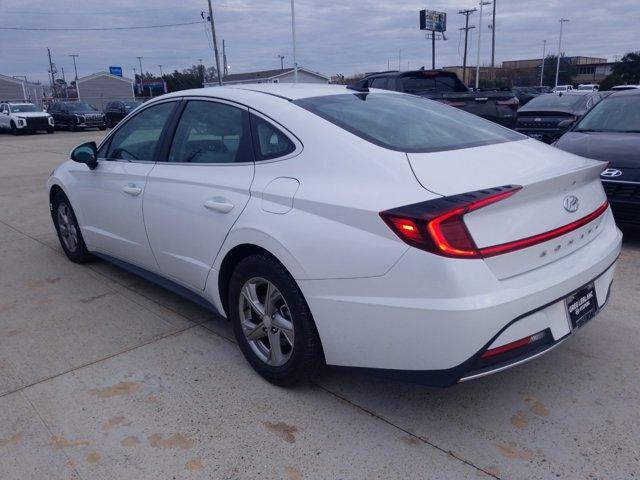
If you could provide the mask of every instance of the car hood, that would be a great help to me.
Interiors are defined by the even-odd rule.
[[[51,116],[46,112],[17,112],[12,114],[18,117],[28,118],[39,117],[46,117]]]
[[[621,170],[623,174],[619,177],[610,179],[640,181],[640,133],[592,132],[575,132],[571,131],[562,136],[555,146],[560,149],[588,158],[610,162],[609,168]]]

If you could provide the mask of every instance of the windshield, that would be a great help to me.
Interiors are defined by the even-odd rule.
[[[544,94],[534,98],[528,102],[524,108],[528,110],[532,110],[536,107],[574,107],[578,105],[587,98],[584,94],[567,94],[563,95],[551,94]]]
[[[406,95],[378,93],[374,94],[344,94],[300,99],[293,103],[372,143],[389,149],[406,152],[429,152],[458,149],[518,140],[523,139],[527,137],[471,114],[433,101]]]
[[[577,90],[588,91],[594,90],[594,87],[590,85],[585,85],[587,86],[579,86]]]
[[[35,105],[29,104],[18,104],[16,105],[10,105],[10,109],[12,113],[34,112],[40,112],[43,110]]]
[[[577,126],[574,131],[619,132],[629,132],[640,133],[640,95],[626,95],[617,97],[610,97],[601,102],[592,109],[580,122]]]
[[[84,102],[76,102],[72,103],[67,103],[68,110],[72,112],[91,111],[95,110],[93,107],[88,104]]]
[[[126,102],[122,102],[125,108],[128,109],[133,109],[137,107],[141,104],[140,102],[132,101],[124,101]]]

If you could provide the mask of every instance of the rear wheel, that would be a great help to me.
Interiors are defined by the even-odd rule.
[[[54,131],[55,131],[53,127],[51,127],[47,129],[47,133],[50,134],[54,133]]]
[[[12,122],[11,120],[10,124],[10,128],[11,134],[16,135],[19,133],[17,128],[13,120]]]
[[[295,281],[282,265],[275,259],[265,254],[257,254],[246,258],[239,263],[230,280],[228,307],[236,338],[245,357],[255,370],[269,382],[284,386],[312,379],[319,371],[324,362],[320,340],[310,311],[302,294]]]
[[[61,245],[65,253],[70,260],[76,263],[86,263],[94,258],[88,251],[84,242],[80,228],[72,208],[68,199],[64,193],[60,191],[54,197],[52,204],[52,213],[54,225]]]

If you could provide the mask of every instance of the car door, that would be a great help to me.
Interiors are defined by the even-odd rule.
[[[79,210],[82,232],[89,249],[104,253],[152,271],[158,271],[157,265],[150,248],[143,220],[143,198],[148,174],[153,167],[164,130],[179,101],[169,101],[151,105],[120,125],[100,148],[97,168],[90,170],[81,164],[73,165],[71,173],[77,182],[73,187],[75,204],[73,208]]]
[[[203,290],[210,269],[229,231],[249,200],[254,168],[248,108],[221,100],[187,99],[184,103],[171,145],[165,147],[166,157],[155,165],[148,177],[144,200],[144,218],[151,247],[163,275],[195,290]]]

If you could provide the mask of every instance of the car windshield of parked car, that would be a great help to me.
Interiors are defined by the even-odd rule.
[[[405,95],[380,93],[370,94],[341,94],[295,100],[295,104],[372,143],[393,150],[408,152],[430,152],[465,148],[519,140],[527,137],[486,120],[455,108],[422,98]]]
[[[525,107],[528,110],[534,110],[538,107],[548,108],[549,107],[565,108],[578,106],[586,97],[582,94],[566,94],[562,95],[554,94],[546,94],[536,97],[529,101]]]
[[[579,132],[619,132],[640,133],[640,95],[624,95],[626,96],[611,97],[601,102],[588,113],[576,127],[574,131]]]
[[[126,101],[121,103],[123,104],[123,105],[127,110],[137,108],[137,107],[142,104],[140,102],[132,101]]]
[[[12,113],[34,112],[40,112],[43,110],[38,107],[34,105],[26,104],[21,104],[17,105],[10,105],[10,109]]]
[[[76,103],[71,103],[67,104],[68,110],[72,112],[93,111],[97,110],[96,109],[88,104],[84,102],[74,102]]]

